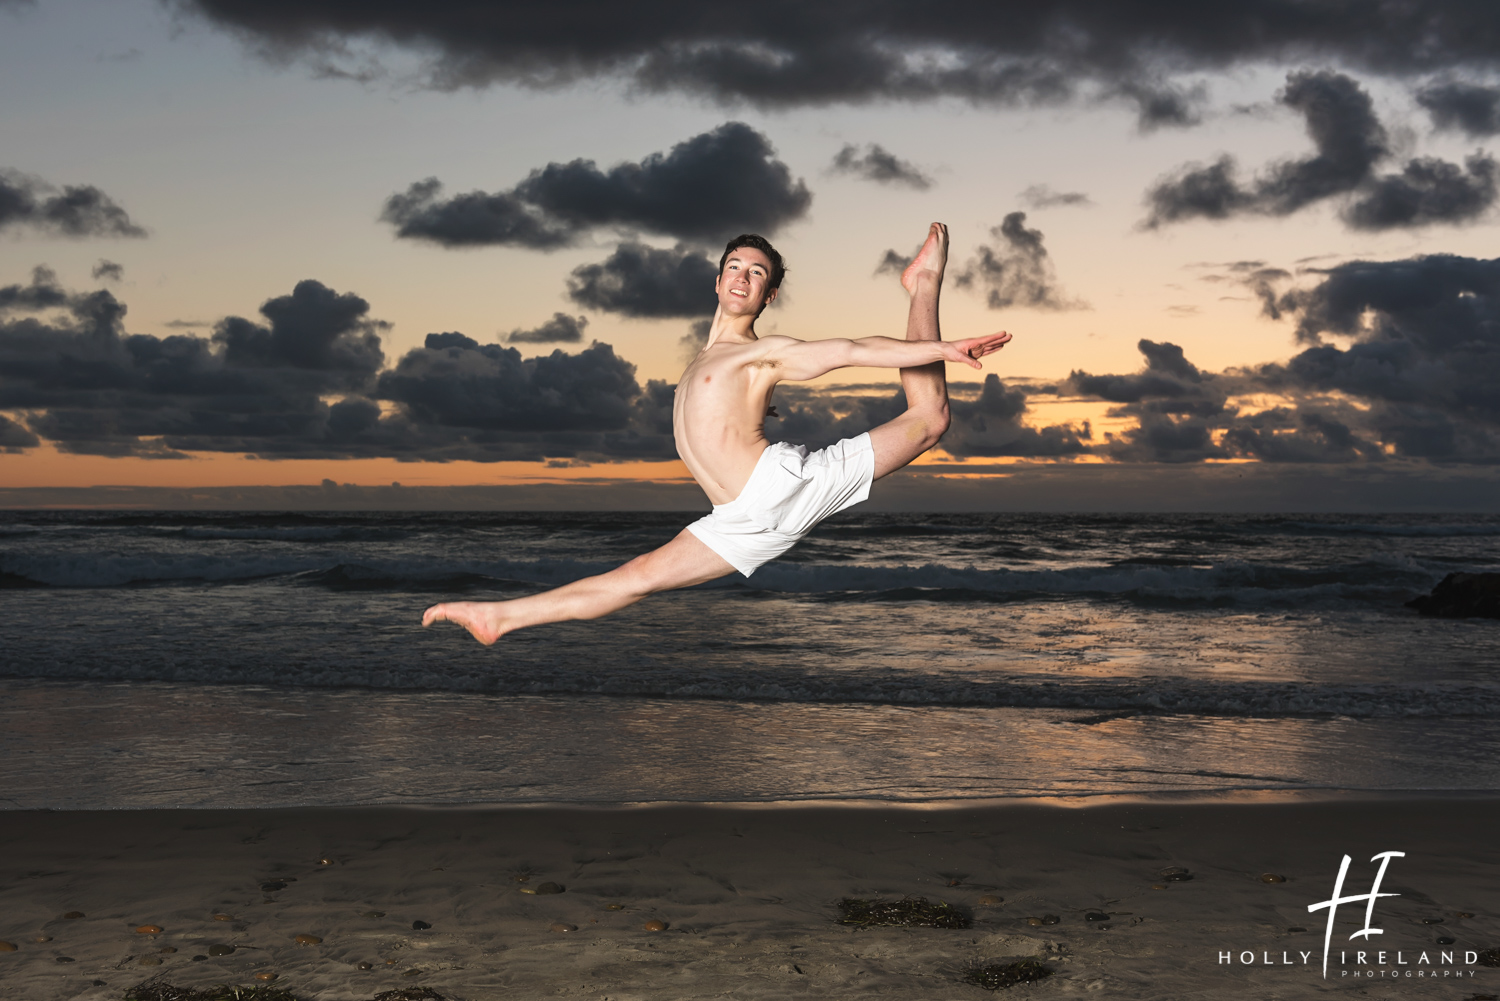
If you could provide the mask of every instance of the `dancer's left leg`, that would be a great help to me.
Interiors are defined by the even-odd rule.
[[[493,644],[500,636],[517,629],[559,621],[598,618],[625,607],[655,593],[703,583],[736,572],[734,567],[685,529],[670,542],[611,571],[524,598],[498,602],[450,602],[429,607],[422,618],[424,627],[438,621],[452,621],[465,627],[480,643]]]

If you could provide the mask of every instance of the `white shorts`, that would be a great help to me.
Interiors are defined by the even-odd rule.
[[[740,495],[687,527],[690,532],[747,577],[767,562],[787,551],[823,519],[867,499],[874,476],[874,455],[868,432],[809,454],[806,446],[778,443],[766,446]]]

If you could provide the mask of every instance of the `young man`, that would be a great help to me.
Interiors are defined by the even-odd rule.
[[[950,424],[944,362],[960,362],[980,369],[979,359],[1000,349],[1011,337],[1005,333],[951,342],[940,340],[937,305],[949,243],[945,225],[934,223],[921,250],[900,278],[911,297],[906,341],[878,336],[805,342],[784,336],[758,337],[753,327],[758,316],[776,297],[785,270],[780,256],[763,237],[747,234],[729,242],[715,283],[719,301],[707,343],[679,379],[674,408],[674,436],[679,455],[714,505],[714,510],[661,547],[604,574],[510,602],[447,602],[427,608],[422,622],[455,621],[486,645],[515,629],[566,620],[599,618],[655,593],[706,582],[739,571],[745,575],[789,549],[821,520],[867,498],[871,482],[905,466],[937,443]],[[803,446],[766,443],[763,426],[772,392],[779,381],[809,381],[836,369],[857,366],[898,368],[908,406],[907,412],[869,432],[811,453]]]

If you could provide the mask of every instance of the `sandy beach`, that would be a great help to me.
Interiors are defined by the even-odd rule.
[[[967,966],[1040,958],[1053,975],[1009,990],[1027,996],[1300,998],[1352,992],[1369,997],[1467,998],[1500,992],[1500,971],[1477,961],[1500,941],[1500,800],[1482,797],[1295,798],[1247,794],[1215,801],[1033,801],[945,807],[871,805],[291,809],[0,813],[0,941],[0,998],[114,998],[154,974],[179,987],[273,982],[301,998],[345,1001],[418,984],[466,1001],[503,997],[651,998],[806,997],[978,998],[986,992],[962,979]],[[909,896],[945,901],[973,920],[969,928],[852,927],[838,923],[842,897],[898,899]],[[1322,969],[1326,910],[1310,915],[1307,905],[1330,899],[1343,855],[1353,856],[1343,894],[1369,893],[1377,852],[1404,851],[1388,869],[1371,925],[1384,934],[1348,941],[1365,923],[1364,900],[1339,908],[1326,980]]]

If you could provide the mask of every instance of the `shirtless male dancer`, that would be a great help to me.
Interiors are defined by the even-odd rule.
[[[498,602],[448,602],[427,608],[422,622],[456,621],[487,646],[509,631],[552,622],[602,617],[658,592],[693,586],[738,571],[746,576],[792,547],[820,521],[867,498],[872,481],[904,467],[937,443],[950,422],[944,362],[962,362],[974,368],[1011,339],[1008,333],[948,342],[939,339],[938,302],[948,246],[947,227],[934,222],[921,250],[900,278],[911,297],[906,341],[879,336],[806,342],[780,335],[758,337],[753,327],[758,316],[775,298],[785,270],[780,256],[764,238],[748,234],[732,239],[725,251],[715,285],[718,303],[707,342],[677,383],[673,432],[679,455],[714,505],[713,512],[684,529],[672,541],[611,571],[523,598]],[[763,427],[773,389],[781,381],[809,381],[836,369],[861,366],[898,368],[909,409],[889,423],[816,452],[786,443],[768,444]]]

